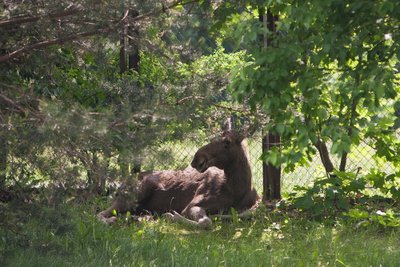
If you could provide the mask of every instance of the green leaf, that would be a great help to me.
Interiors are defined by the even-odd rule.
[[[392,2],[387,0],[388,1],[384,1],[381,6],[380,9],[381,14],[383,15],[393,11],[394,6]]]
[[[346,186],[346,191],[349,192],[360,192],[365,189],[366,183],[367,182],[362,179],[358,179],[350,182],[350,184]]]
[[[369,214],[368,212],[357,208],[353,208],[343,214],[351,218],[359,220],[367,219],[369,218]]]
[[[365,176],[366,180],[371,182],[374,187],[378,189],[383,189],[385,182],[385,173],[374,171],[371,172],[371,173]]]
[[[268,160],[271,164],[275,166],[277,164],[278,160],[278,153],[271,151],[273,152],[269,153],[268,158]]]
[[[238,223],[239,219],[236,209],[235,210],[232,206],[231,208],[231,212],[232,218],[233,223],[236,224]]]
[[[300,197],[295,200],[294,204],[295,208],[306,210],[310,210],[315,204],[313,200],[310,195],[307,195]]]
[[[283,134],[285,130],[285,125],[281,123],[279,123],[276,125],[276,129],[279,135],[283,135]]]

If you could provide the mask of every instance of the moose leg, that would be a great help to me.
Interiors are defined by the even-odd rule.
[[[205,208],[212,210],[220,210],[224,208],[222,207],[227,207],[231,206],[231,201],[223,198],[219,198],[214,196],[212,197],[208,197],[204,194],[197,194],[193,199],[186,207],[181,214],[175,212],[172,214],[165,214],[174,221],[181,221],[188,224],[196,226],[203,229],[210,229],[212,225],[212,220],[208,217],[206,213]]]
[[[236,215],[238,216],[236,217],[245,219],[253,217],[257,208],[259,203],[259,199],[260,199],[255,189],[253,189],[247,193],[235,208],[239,211],[242,211]],[[211,217],[217,217],[223,219],[232,219],[232,215],[224,215],[226,214],[220,215],[218,214]]]
[[[117,217],[112,215],[114,210],[119,211],[120,211],[120,209],[121,203],[119,199],[116,199],[110,207],[103,211],[97,214],[97,218],[101,221],[107,224],[113,224],[117,221]]]
[[[143,175],[140,179],[141,181],[137,188],[128,188],[128,192],[123,192],[116,196],[111,206],[105,210],[97,214],[97,218],[101,221],[107,224],[113,224],[117,221],[117,217],[112,213],[116,212],[121,213],[133,210],[137,208],[138,204],[144,203],[149,199],[156,189],[164,188],[159,183],[160,178],[158,173],[148,172]]]
[[[204,209],[200,207],[196,206],[194,206],[184,210],[183,213],[184,215],[190,217],[188,218],[187,218],[178,213],[174,211],[172,213],[168,213],[164,214],[164,217],[166,217],[170,219],[175,222],[181,222],[185,224],[194,226],[203,229],[210,229],[212,226],[212,221],[207,215]]]
[[[197,224],[200,228],[206,229],[210,229],[212,225],[212,221],[211,220],[207,215],[204,209],[198,206],[194,206],[187,209],[186,209],[181,213],[184,215],[188,217],[193,219]]]

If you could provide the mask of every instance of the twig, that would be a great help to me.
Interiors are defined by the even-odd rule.
[[[200,100],[198,99],[202,100],[206,99],[206,97],[200,96],[188,96],[186,97],[185,97],[181,99],[176,101],[176,105],[178,105],[182,104],[187,101],[190,100]]]

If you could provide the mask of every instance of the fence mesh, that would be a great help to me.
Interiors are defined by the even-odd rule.
[[[190,165],[191,160],[198,148],[208,142],[208,139],[188,142],[171,142],[160,144],[148,149],[146,158],[143,158],[142,164],[144,169],[183,169]],[[392,173],[396,170],[393,165],[386,162],[380,161],[374,157],[375,151],[366,141],[357,146],[348,154],[347,167],[348,171],[358,172],[360,175],[367,174],[371,169],[375,168],[388,173]],[[281,182],[282,194],[291,192],[295,186],[304,186],[309,184],[317,178],[327,175],[318,154],[313,157],[311,162],[304,166],[298,166],[294,171],[290,172],[282,171]],[[263,182],[263,170],[261,157],[262,153],[262,148],[261,133],[247,140],[249,156],[252,169],[253,181],[254,186],[260,194],[262,194]],[[340,165],[340,159],[333,155],[330,156],[334,166]],[[330,144],[327,145],[329,150]],[[282,166],[283,171],[285,166]]]

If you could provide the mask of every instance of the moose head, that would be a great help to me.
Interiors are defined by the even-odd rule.
[[[237,132],[230,130],[223,132],[222,136],[216,139],[210,143],[200,148],[196,153],[191,163],[191,166],[196,169],[200,172],[204,172],[210,167],[214,166],[218,168],[223,170],[229,166],[234,163],[234,159],[239,155],[243,153],[242,142],[244,138]]]

